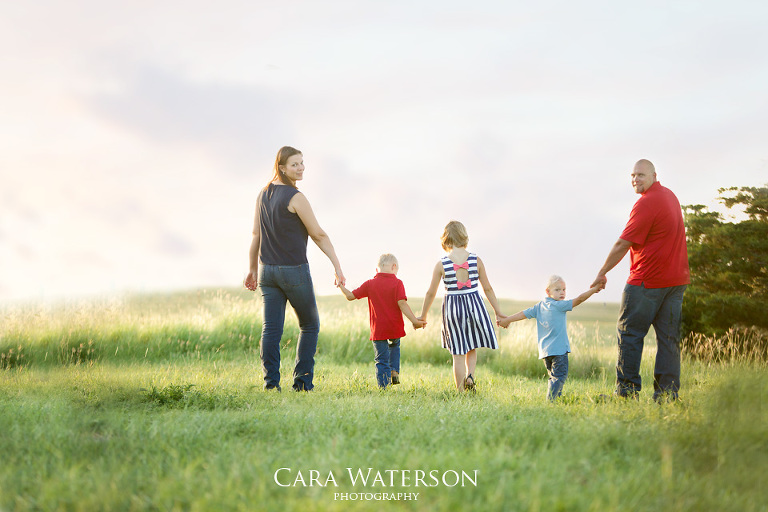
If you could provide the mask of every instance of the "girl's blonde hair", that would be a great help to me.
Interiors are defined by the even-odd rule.
[[[466,228],[461,222],[451,220],[445,227],[444,232],[441,238],[441,244],[443,249],[447,251],[452,248],[458,247],[459,248],[465,248],[468,244],[469,239]]]

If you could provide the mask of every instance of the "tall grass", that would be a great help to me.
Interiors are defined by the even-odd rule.
[[[763,362],[768,361],[768,332],[755,327],[731,327],[722,335],[708,335],[697,333],[691,333],[683,341],[683,347],[687,354],[696,359],[719,364],[733,364],[752,361]]]
[[[24,352],[27,364],[80,364],[106,360],[117,361],[183,359],[193,358],[201,359],[220,353],[233,354],[257,350],[261,331],[259,303],[243,293],[222,291],[197,291],[197,292],[162,295],[134,296],[98,301],[12,307],[1,311],[0,354],[15,348]],[[286,332],[290,335],[293,324],[289,324]]]
[[[233,359],[257,353],[261,330],[261,300],[257,294],[241,290],[200,291],[130,296],[93,301],[72,302],[55,305],[32,305],[8,307],[0,311],[0,369],[40,365],[69,365],[92,364],[97,361],[128,362],[139,360],[156,361]],[[568,315],[568,330],[573,352],[569,375],[583,377],[595,377],[611,373],[615,360],[615,324],[618,308],[617,304],[585,303]],[[349,302],[340,296],[318,298],[322,326],[317,354],[341,363],[363,363],[371,360],[367,305],[365,301]],[[537,355],[535,321],[514,322],[509,329],[497,329],[500,349],[496,351],[480,351],[480,363],[501,374],[543,378],[545,370]],[[768,335],[755,329],[732,328],[723,336],[690,335],[683,342],[684,354],[698,360],[715,362],[765,361],[768,357]],[[449,364],[450,356],[440,345],[440,300],[430,310],[428,327],[415,331],[407,324],[402,353],[403,363]],[[299,325],[289,309],[282,344],[284,358],[294,358]],[[530,303],[501,300],[503,310],[512,313],[528,307]],[[655,335],[651,329],[646,342],[646,351],[653,352]],[[411,307],[417,311],[421,308],[421,299],[411,299]]]
[[[237,290],[215,290],[185,293],[130,296],[101,301],[67,303],[51,306],[32,306],[9,308],[1,312],[0,351],[4,367],[23,365],[55,365],[90,364],[96,361],[128,362],[138,360],[152,361],[229,358],[256,353],[261,333],[261,301],[259,295]],[[361,363],[371,360],[367,304],[364,300],[351,302],[340,296],[319,298],[321,325],[318,354],[343,363]],[[569,331],[577,357],[571,371],[579,375],[591,375],[603,368],[597,361],[612,345],[610,317],[615,319],[615,305],[594,304],[571,313]],[[501,350],[479,356],[499,372],[541,375],[543,366],[537,359],[535,321],[514,323],[508,330],[497,329]],[[407,335],[403,341],[403,362],[445,363],[451,359],[448,352],[440,346],[440,301],[431,308],[427,329],[415,331],[407,324]],[[289,308],[283,339],[284,357],[293,358],[299,326]],[[530,304],[502,301],[503,307],[511,313]],[[418,311],[421,306],[421,299],[411,300],[411,306]]]

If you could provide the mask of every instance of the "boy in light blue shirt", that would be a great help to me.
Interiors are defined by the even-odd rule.
[[[562,277],[554,275],[549,278],[546,289],[547,298],[533,306],[510,316],[500,318],[497,322],[500,327],[507,328],[511,322],[532,318],[537,318],[537,326],[539,358],[544,360],[549,377],[547,397],[551,402],[560,396],[568,373],[568,354],[571,350],[567,334],[566,319],[566,313],[574,308],[602,289],[603,285],[596,285],[572,300],[565,300],[566,292],[566,284]]]

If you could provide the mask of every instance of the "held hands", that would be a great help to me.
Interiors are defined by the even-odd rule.
[[[510,317],[508,316],[501,315],[497,315],[497,322],[496,322],[498,326],[507,329],[510,324],[512,321]]]
[[[590,288],[594,288],[595,286],[599,286],[599,290],[605,289],[605,288],[607,284],[607,277],[603,274],[599,274],[590,286]]]
[[[412,322],[413,328],[416,329],[423,328],[427,325],[426,321],[422,320],[417,318],[416,321]]]
[[[341,269],[337,269],[335,273],[335,279],[334,284],[336,287],[343,286],[346,284],[346,280]]]
[[[506,328],[513,322],[524,320],[527,319],[523,311],[519,312],[509,316],[505,316],[497,313],[497,325],[503,328]]]

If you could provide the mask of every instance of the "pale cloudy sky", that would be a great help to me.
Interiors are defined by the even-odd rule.
[[[683,204],[712,204],[719,187],[768,184],[768,4],[757,1],[539,1],[245,1],[41,0],[2,3],[0,16],[0,303],[114,293],[239,285],[245,275],[255,197],[269,177],[277,148],[289,144],[303,150],[307,169],[301,186],[336,248],[351,287],[372,276],[379,253],[395,252],[409,296],[423,296],[440,252],[439,237],[446,222],[457,218],[468,226],[471,248],[483,258],[499,297],[537,300],[549,273],[565,275],[572,297],[588,286],[623,227],[635,198],[628,179],[634,161],[646,157],[656,164],[660,182],[675,191]],[[334,294],[332,267],[314,245],[308,253],[318,294]],[[627,261],[611,273],[601,300],[618,301],[628,268]]]

